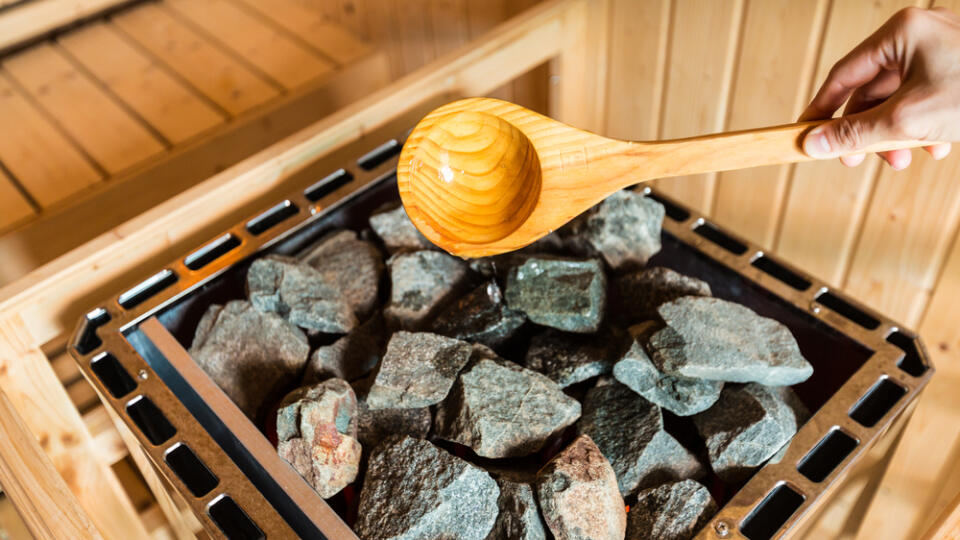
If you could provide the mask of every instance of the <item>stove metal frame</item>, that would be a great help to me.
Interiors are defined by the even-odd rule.
[[[100,395],[134,433],[154,465],[182,495],[210,535],[217,538],[246,538],[245,533],[225,534],[210,515],[229,497],[267,538],[296,537],[296,532],[251,482],[124,336],[158,312],[228,270],[231,266],[284,239],[392,173],[396,166],[395,156],[369,170],[357,165],[364,157],[341,169],[353,177],[318,199],[307,197],[330,178],[288,195],[143,280],[99,304],[80,321],[69,347],[81,370]],[[766,465],[725,505],[696,538],[747,538],[742,529],[745,522],[764,523],[772,518],[777,537],[794,535],[857,461],[910,406],[934,372],[925,348],[913,332],[848,298],[821,281],[764,253],[760,248],[722,230],[705,217],[645,187],[646,191],[685,218],[664,220],[664,229],[714,260],[806,312],[833,329],[876,352],[796,434],[779,463]],[[857,441],[857,446],[818,483],[798,472],[798,463],[836,429]],[[216,477],[216,486],[196,497],[171,466],[168,455],[187,446],[206,469]],[[904,394],[869,428],[852,419],[849,411],[869,395],[876,396],[882,380],[899,386]],[[117,364],[129,375],[134,387],[116,398],[93,364],[107,359],[115,374]],[[148,422],[144,432],[144,412],[137,409],[146,397],[176,431],[160,443]],[[336,515],[318,496],[323,516],[311,520],[331,538],[356,537],[336,524]],[[233,247],[193,271],[199,253],[225,241]],[[799,495],[799,506],[782,520],[783,504],[794,505]],[[266,223],[270,224],[255,235],[250,229]],[[402,137],[384,144],[397,146]],[[856,320],[876,323],[865,326]],[[284,216],[274,224],[273,217]]]

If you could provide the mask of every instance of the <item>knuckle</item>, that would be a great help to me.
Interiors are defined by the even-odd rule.
[[[834,134],[836,141],[841,148],[852,149],[859,148],[863,139],[863,127],[861,122],[852,119],[848,117],[841,117],[837,122],[834,130]]]
[[[918,24],[922,24],[929,16],[928,10],[914,6],[910,6],[899,10],[893,17],[893,19],[899,27],[906,29],[915,28]]]

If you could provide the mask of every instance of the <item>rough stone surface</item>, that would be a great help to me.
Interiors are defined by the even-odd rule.
[[[367,396],[367,405],[372,409],[407,408],[419,408],[438,403],[446,397],[458,374],[468,361],[472,350],[471,345],[466,342],[430,333],[397,332],[391,338],[373,383]]]
[[[606,303],[606,280],[601,263],[596,260],[580,260],[553,258],[532,258],[511,270],[507,278],[506,295],[508,306],[525,313],[529,319],[535,323],[565,331],[583,333],[594,332],[600,327]]]
[[[571,224],[567,244],[573,251],[587,255],[600,254],[611,268],[617,270],[628,268],[641,267],[646,264],[647,260],[661,249],[661,227],[665,212],[664,207],[658,202],[632,190],[622,190],[613,194]]]
[[[651,402],[680,416],[688,416],[706,410],[718,400],[724,382],[689,378],[664,374],[653,364],[646,350],[647,338],[657,330],[658,325],[651,321],[630,328],[634,340],[628,351],[613,367],[613,374],[616,379]]]
[[[546,528],[540,515],[532,486],[528,483],[516,482],[502,477],[496,479],[500,492],[498,501],[499,507],[499,513],[493,528],[487,537],[487,540],[547,540]]]
[[[703,475],[702,465],[674,437],[665,431],[662,415],[659,407],[642,398],[622,384],[614,382],[590,389],[585,397],[583,415],[577,425],[579,432],[590,436],[610,463],[616,473],[619,489],[623,495],[667,481],[691,478]]]
[[[383,242],[388,251],[392,253],[403,251],[410,251],[435,248],[433,244],[422,235],[408,217],[402,205],[398,205],[378,212],[371,216],[369,220],[370,225],[376,234]]]
[[[389,303],[384,312],[389,322],[402,329],[413,330],[420,328],[464,288],[469,277],[469,268],[465,262],[447,254],[434,251],[418,251],[395,255],[387,262],[391,279],[391,294]]]
[[[775,320],[760,316],[745,306],[715,298],[688,296],[661,305],[658,309],[659,315],[668,326],[651,337],[652,360],[663,373],[693,378],[734,382],[753,382],[773,386],[788,386],[804,381],[812,375],[814,369],[803,357],[795,339],[787,327]]]
[[[624,501],[618,489],[616,476],[610,464],[589,436],[581,435],[543,467],[537,476],[537,494],[544,519],[556,540],[622,540],[625,534],[626,516]]]
[[[330,379],[319,384],[294,390],[283,401],[277,413],[278,454],[292,465],[313,487],[322,498],[329,498],[354,481],[358,472],[361,455],[361,446],[357,439],[358,406],[356,396],[347,382],[341,379]]]
[[[655,267],[631,272],[615,278],[613,288],[617,293],[612,301],[613,313],[616,313],[618,319],[628,324],[632,324],[658,319],[657,309],[660,305],[684,296],[711,296],[711,289],[707,283],[696,278],[687,276],[665,267]]]
[[[321,273],[325,281],[333,286],[352,308],[357,318],[366,319],[373,311],[377,305],[379,283],[384,270],[383,260],[379,249],[371,243],[358,239],[354,231],[342,230],[328,234],[311,249],[301,256],[301,260]]]
[[[386,340],[386,333],[382,317],[377,312],[368,320],[346,335],[329,345],[319,347],[312,353],[303,377],[302,384],[309,385],[333,377],[353,381],[370,373],[376,366],[380,359],[381,353]]]
[[[621,333],[611,330],[598,335],[583,335],[564,333],[550,328],[532,337],[524,361],[525,366],[545,375],[562,387],[566,387],[597,376],[610,373],[624,344],[625,338]]]
[[[482,457],[496,458],[525,456],[540,450],[548,439],[576,421],[582,411],[579,402],[563,393],[562,389],[547,377],[505,360],[484,357],[472,361],[460,375],[446,400],[438,407],[434,430],[438,437],[468,446]]]
[[[315,269],[292,258],[270,255],[253,261],[247,273],[247,291],[251,303],[260,311],[277,313],[292,323],[305,329],[319,332],[336,334],[350,332],[357,324],[357,319],[351,306],[341,295],[333,282]]]
[[[627,520],[626,540],[688,540],[694,537],[698,531],[704,527],[718,510],[717,506],[709,492],[705,487],[692,479],[666,484],[639,493],[635,504],[631,505]]]
[[[754,383],[743,385],[727,385],[716,404],[709,409],[692,417],[700,434],[705,440],[709,458],[713,470],[725,481],[738,482],[748,477],[756,469],[777,453],[794,435],[808,413],[790,389],[786,387],[769,387]]]
[[[452,304],[437,317],[432,328],[434,332],[451,337],[479,343],[491,347],[497,347],[512,337],[525,321],[524,314],[510,309],[505,305],[501,291],[495,280],[490,280]]]
[[[365,450],[371,450],[391,435],[403,435],[421,439],[427,438],[432,424],[432,417],[429,407],[400,409],[371,409],[367,406],[365,396],[359,398],[358,439]]]
[[[189,352],[193,358],[248,417],[258,420],[270,396],[280,397],[288,385],[294,382],[307,360],[310,348],[306,337],[302,331],[276,314],[257,310],[248,301],[236,300],[223,305],[210,305],[199,323]]]
[[[359,517],[354,528],[360,538],[406,540],[422,539],[485,540],[497,520],[499,489],[495,481],[483,470],[436,447],[427,441],[405,437],[386,442],[377,448],[370,460],[360,497]]]

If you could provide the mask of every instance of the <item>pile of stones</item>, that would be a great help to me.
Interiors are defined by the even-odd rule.
[[[250,418],[276,439],[278,453],[347,519],[361,538],[558,539],[690,538],[716,513],[715,494],[738,485],[782,450],[809,414],[788,386],[805,381],[813,372],[787,327],[735,303],[712,297],[708,283],[663,267],[647,267],[648,260],[659,251],[664,207],[641,194],[623,190],[565,228],[518,253],[467,262],[436,249],[412,226],[401,206],[377,210],[364,231],[334,230],[297,257],[267,255],[252,262],[246,274],[246,298],[210,307],[198,325],[190,351],[194,358]]]

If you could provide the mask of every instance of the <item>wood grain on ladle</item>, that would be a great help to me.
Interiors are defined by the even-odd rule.
[[[630,142],[606,138],[559,122],[514,104],[490,98],[470,98],[451,103],[434,110],[418,123],[406,141],[398,165],[398,190],[409,218],[427,238],[450,253],[466,257],[488,256],[520,249],[553,231],[616,191],[651,179],[810,160],[800,147],[803,135],[821,122],[802,123],[668,141]],[[863,150],[869,152],[934,144],[917,140],[879,143]]]

